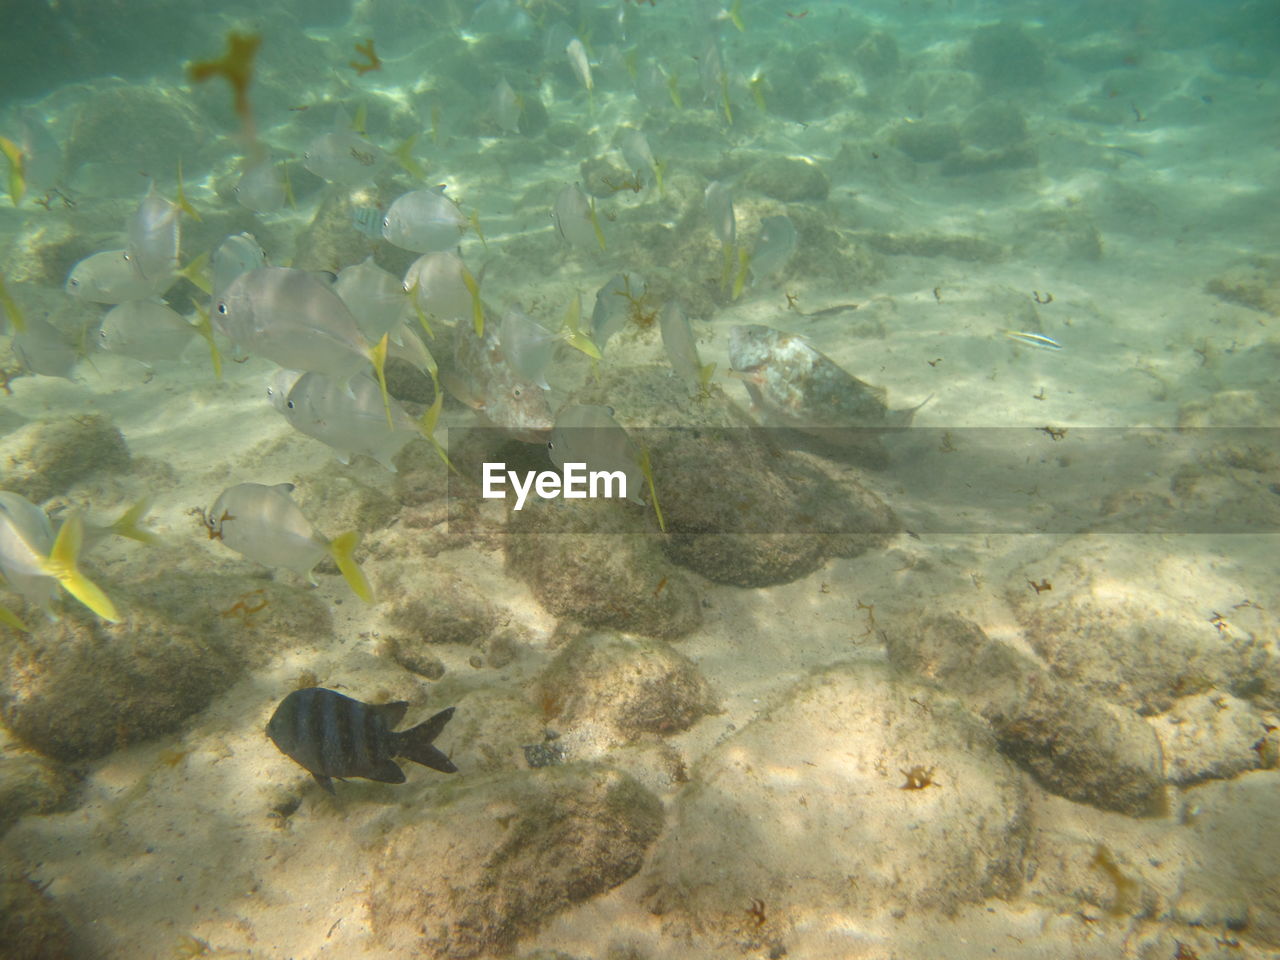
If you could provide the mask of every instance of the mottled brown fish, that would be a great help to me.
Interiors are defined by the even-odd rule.
[[[554,422],[548,391],[521,375],[508,360],[498,336],[499,323],[486,322],[484,336],[477,336],[471,324],[459,320],[451,327],[445,327],[441,338],[451,345],[440,352],[441,382],[455,398],[476,410],[493,425],[505,429],[511,436],[524,442],[544,443]]]
[[[741,377],[757,410],[774,425],[821,432],[827,437],[832,427],[894,427],[907,426],[918,407],[890,411],[885,402],[886,390],[868,384],[853,376],[809,344],[803,337],[765,326],[753,324],[732,327],[730,331],[729,356],[732,370]]]
[[[334,794],[332,779],[361,778],[390,783],[404,783],[406,776],[394,759],[398,756],[449,774],[458,771],[455,765],[433,743],[455,712],[451,706],[409,730],[396,732],[391,729],[402,721],[409,703],[403,701],[379,705],[365,703],[325,688],[311,687],[293,691],[279,705],[265,728],[268,736],[282,752],[308,770],[323,789]]]

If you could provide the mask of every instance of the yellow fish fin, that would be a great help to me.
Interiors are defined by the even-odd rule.
[[[210,352],[212,364],[216,379],[222,379],[222,362],[220,352],[214,339],[212,326],[208,312],[197,303],[195,307],[199,320],[195,325],[198,332],[208,345]]]
[[[354,558],[354,553],[360,543],[361,537],[357,531],[348,531],[334,538],[328,545],[328,550],[347,583],[358,597],[367,603],[373,603],[373,594],[370,584]]]
[[[589,207],[590,215],[590,220],[594,230],[596,238],[602,251],[607,249],[605,237],[597,215],[594,196],[590,201]]]
[[[418,301],[418,293],[420,289],[420,281],[415,278],[414,284],[406,292],[413,306],[417,319],[429,338],[434,339],[434,333],[430,326],[427,318]]]
[[[738,267],[734,279],[731,298],[734,302],[740,297],[745,287],[749,271],[750,255],[746,247],[739,246],[737,252]]]
[[[481,228],[478,211],[473,209],[468,219],[469,223],[475,231],[482,243],[485,250],[487,250],[487,241]]]
[[[0,622],[23,632],[30,633],[31,631],[19,617],[2,605],[0,605]]]
[[[583,332],[576,330],[569,330],[562,336],[565,343],[583,353],[595,361],[602,361],[602,354],[592,340]]]
[[[25,317],[8,291],[0,275],[0,305],[11,321],[15,331],[19,333],[24,332],[27,328]]]
[[[670,98],[674,107],[678,110],[682,109],[683,105],[681,95],[679,91],[679,77],[678,73],[673,72],[667,76],[667,86]]]
[[[395,148],[393,155],[404,170],[420,181],[425,181],[427,176],[426,170],[413,155],[413,150],[420,135],[419,133],[414,133]]]
[[[9,170],[8,190],[12,203],[15,207],[19,205],[26,192],[25,161],[25,156],[22,150],[17,144],[5,137],[0,137],[0,150],[8,160]]]
[[[121,516],[110,528],[117,535],[151,545],[159,541],[154,533],[140,525],[151,505],[151,497],[147,496],[140,499],[129,508]]]
[[[195,221],[200,222],[204,219],[191,204],[188,199],[185,192],[181,158],[179,158],[177,166],[177,191],[175,202],[182,212]]]
[[[374,369],[379,386],[385,410],[388,427],[394,429],[394,424],[390,404],[390,399],[387,387],[385,371],[385,365],[388,347],[389,334],[384,333],[379,342],[370,349],[369,356]]]
[[[212,296],[212,287],[208,269],[210,254],[206,251],[194,258],[180,270],[178,275],[185,278],[204,293]]]
[[[442,408],[444,392],[438,378],[434,364],[429,371],[433,380],[434,394],[433,402],[423,415],[418,422],[419,428],[425,438],[430,442],[437,453],[449,470],[458,473],[457,469],[448,456],[447,452],[434,435]]]
[[[473,324],[477,337],[484,338],[484,315],[480,292],[479,283],[473,274],[463,265],[462,272],[462,279],[472,298]]]
[[[352,125],[352,130],[362,137],[367,136],[367,104],[363,101],[358,105]]]
[[[83,539],[83,523],[78,513],[70,515],[60,528],[49,556],[41,565],[44,573],[57,579],[65,590],[100,617],[111,622],[118,622],[120,617],[113,603],[102,590],[79,571],[78,561]]]
[[[745,26],[741,17],[741,12],[742,0],[733,0],[728,12],[729,19],[739,32],[745,32]]]
[[[661,510],[654,482],[649,453],[647,446],[641,445],[639,456],[639,465],[647,483],[658,524],[661,532],[666,533],[665,522]]]

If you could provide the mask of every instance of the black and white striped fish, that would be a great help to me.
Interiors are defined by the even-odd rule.
[[[433,743],[455,711],[451,706],[411,729],[399,732],[392,731],[402,720],[409,704],[402,701],[380,705],[368,704],[324,688],[313,687],[293,691],[279,704],[266,728],[267,735],[281,751],[309,771],[322,788],[334,794],[332,779],[356,777],[391,783],[405,782],[405,774],[393,758],[402,757],[449,774],[458,769]]]

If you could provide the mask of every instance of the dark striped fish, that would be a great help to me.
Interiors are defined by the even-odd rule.
[[[368,704],[324,688],[313,687],[293,691],[278,706],[266,728],[267,735],[281,751],[309,771],[322,788],[334,794],[332,779],[356,777],[391,783],[405,782],[405,774],[393,758],[401,757],[449,774],[458,769],[433,743],[453,715],[455,707],[444,709],[420,725],[401,732],[392,731],[402,720],[409,704],[403,701],[380,705]]]

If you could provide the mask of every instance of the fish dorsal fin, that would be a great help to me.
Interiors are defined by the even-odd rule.
[[[399,701],[375,706],[374,708],[382,717],[388,729],[392,729],[399,725],[403,719],[409,705],[407,701]]]

